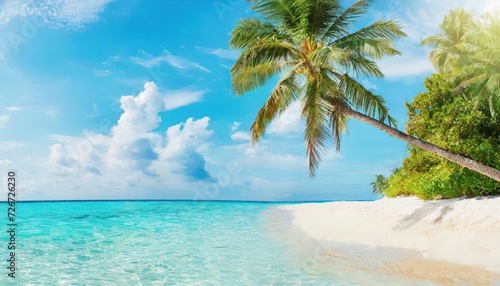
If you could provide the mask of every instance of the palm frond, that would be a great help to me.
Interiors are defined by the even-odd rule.
[[[268,79],[277,74],[289,66],[291,61],[297,61],[298,51],[295,50],[294,46],[285,41],[271,40],[268,39],[256,42],[251,46],[244,50],[231,69],[231,78],[233,91],[238,95],[241,95],[265,84]]]
[[[362,76],[381,78],[384,76],[378,66],[376,62],[368,59],[364,57],[358,53],[351,51],[350,56],[347,61],[338,63],[342,68],[342,70],[346,73],[352,74],[357,77]]]
[[[264,85],[268,79],[275,75],[280,73],[284,67],[282,65],[278,65],[272,62],[268,62],[259,65],[241,68],[234,71],[231,76],[231,83],[233,92],[237,95],[241,95],[254,89]]]
[[[350,47],[350,49],[356,49],[363,54],[371,58],[376,59],[381,59],[387,56],[401,55],[401,52],[395,48],[393,40],[386,39],[380,38],[382,39],[366,39],[363,44],[363,40],[358,42],[359,46],[358,47],[354,46]]]
[[[231,69],[232,88],[236,94],[243,94],[265,84],[271,78],[286,71],[278,82],[265,104],[259,111],[251,128],[252,140],[254,144],[263,136],[270,122],[285,111],[293,101],[300,100],[302,104],[302,116],[306,124],[304,139],[306,147],[310,176],[314,176],[328,145],[333,142],[338,151],[343,134],[347,133],[348,113],[352,108],[361,110],[368,115],[395,126],[395,120],[389,116],[384,100],[379,96],[368,91],[350,76],[384,77],[375,60],[401,53],[394,47],[394,40],[406,36],[396,21],[381,20],[350,34],[350,29],[355,19],[366,13],[373,0],[358,0],[355,4],[344,10],[339,0],[247,0],[252,3],[251,10],[260,15],[259,19],[245,20],[240,21],[231,34],[230,47],[243,50]]]
[[[498,73],[493,75],[488,79],[486,86],[486,87],[490,93],[497,96],[499,95],[500,87],[500,73]]]
[[[290,105],[294,101],[298,98],[300,87],[297,76],[297,71],[298,67],[291,69],[286,73],[283,76],[278,82],[276,86],[271,93],[267,101],[258,113],[254,122],[251,127],[252,141],[254,145],[264,134],[268,125],[269,125],[272,120],[284,112]]]
[[[389,126],[397,126],[397,122],[393,117],[389,116],[388,109],[385,104],[385,100],[380,96],[373,93],[369,91],[361,84],[349,76],[344,74],[345,75],[339,75],[342,79],[341,83],[345,91],[346,98],[352,107],[356,109],[361,110],[368,116],[376,118],[381,122],[387,121]]]
[[[303,39],[307,37],[304,32],[307,25],[307,12],[309,4],[296,0],[252,0],[253,4],[250,9],[262,15],[265,20],[279,24],[283,29],[288,31],[296,39]]]
[[[340,151],[342,134],[348,134],[347,129],[348,117],[346,116],[344,111],[346,108],[350,108],[348,103],[340,96],[330,96],[327,100],[329,107],[329,119],[332,136],[332,140],[337,152]]]
[[[264,41],[269,39],[286,40],[290,40],[289,36],[284,31],[279,29],[273,24],[268,22],[264,22],[258,19],[243,19],[238,23],[232,31],[230,35],[231,37],[229,43],[230,48],[235,49],[244,49],[253,45],[258,41]]]
[[[290,1],[276,0],[252,0],[253,4],[249,9],[252,10],[263,16],[266,20],[279,21],[286,22],[295,20],[295,16],[290,6]]]
[[[327,45],[336,45],[342,47],[357,46],[356,42],[361,41],[368,39],[377,39],[382,38],[391,40],[395,40],[399,38],[408,36],[401,30],[400,24],[395,21],[391,20],[379,20],[368,26],[357,31],[353,33],[337,39]]]
[[[424,39],[421,43],[422,46],[428,46],[432,48],[445,47],[455,44],[452,40],[445,35],[441,34],[437,34],[439,35],[430,36]]]
[[[330,23],[337,17],[342,8],[338,0],[297,0],[304,2],[303,6],[309,5],[308,18],[308,25],[306,29],[309,34],[310,39],[316,39],[320,38],[331,25]]]
[[[465,90],[471,86],[476,85],[477,87],[481,87],[481,89],[486,86],[488,79],[488,75],[486,74],[479,74],[462,81],[458,84],[454,90],[454,92],[460,92]],[[472,89],[471,91],[477,95],[478,90],[477,89],[475,93]]]
[[[285,41],[271,40],[263,40],[257,42],[243,51],[233,66],[230,72],[236,72],[238,69],[250,67],[272,62],[285,62],[295,60],[297,59],[300,52],[291,44]]]
[[[321,158],[326,152],[327,147],[330,140],[330,133],[326,124],[328,121],[328,112],[326,103],[320,96],[321,89],[320,80],[317,76],[308,79],[304,98],[304,102],[302,112],[302,117],[305,118],[306,124],[304,141],[305,141],[310,176],[314,177],[321,161]]]
[[[348,61],[350,56],[351,56],[350,52],[345,50],[334,47],[328,46],[323,47],[315,50],[308,55],[308,59],[312,64],[313,66],[320,67],[339,67],[339,62],[343,63]]]
[[[354,19],[368,12],[369,6],[375,1],[371,0],[360,0],[355,3],[348,8],[341,14],[337,17],[333,23],[331,23],[322,36],[321,41],[328,41],[329,39],[338,38],[345,35],[349,34],[349,29],[352,24]]]

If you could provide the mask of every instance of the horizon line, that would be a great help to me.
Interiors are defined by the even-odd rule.
[[[324,203],[328,202],[349,201],[355,202],[356,201],[360,202],[367,201],[375,201],[373,200],[322,200],[300,201],[282,201],[248,200],[212,200],[180,199],[84,199],[80,200],[76,199],[71,199],[67,200],[16,200],[15,203],[40,203],[63,202],[135,202],[198,202],[224,202],[231,203],[229,202],[238,203],[266,203],[270,204],[275,203]],[[0,203],[8,203],[8,200],[0,200]]]

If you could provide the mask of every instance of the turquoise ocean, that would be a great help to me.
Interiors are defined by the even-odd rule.
[[[2,244],[2,274],[0,285],[389,285],[435,285],[430,282],[368,271],[370,265],[343,263],[341,259],[325,259],[321,257],[321,249],[299,238],[291,226],[289,214],[275,208],[280,204],[268,203],[233,202],[137,201],[74,201],[68,202],[29,202],[17,203],[16,210],[16,279],[7,277],[7,234],[4,230],[0,240]],[[7,204],[0,204],[6,210]]]

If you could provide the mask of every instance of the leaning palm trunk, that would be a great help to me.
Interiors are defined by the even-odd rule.
[[[406,142],[410,144],[442,157],[458,164],[464,167],[475,171],[488,177],[500,182],[500,171],[496,169],[473,160],[462,155],[456,154],[432,144],[421,140],[406,134],[394,128],[350,108],[344,108],[343,112],[347,115],[358,120],[378,128],[384,131],[390,135]]]
[[[267,125],[289,108],[294,101],[302,102],[301,116],[305,119],[305,140],[310,176],[314,176],[321,159],[332,142],[339,151],[342,136],[347,130],[347,117],[353,117],[377,127],[402,140],[485,175],[500,182],[500,171],[404,134],[391,126],[395,126],[396,122],[390,115],[384,99],[368,90],[357,80],[360,76],[380,78],[384,76],[375,61],[383,58],[402,54],[394,46],[394,41],[406,36],[397,22],[390,20],[379,20],[358,30],[351,29],[356,19],[368,12],[374,0],[359,0],[346,9],[336,0],[249,0],[252,4],[251,9],[262,17],[241,20],[231,33],[230,47],[242,51],[231,70],[232,88],[236,95],[242,95],[266,84],[268,80],[278,75],[282,75],[258,114],[251,128],[252,143],[256,143],[265,133]]]

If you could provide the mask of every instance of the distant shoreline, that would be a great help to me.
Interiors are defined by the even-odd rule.
[[[476,272],[479,277],[485,274],[495,281],[500,281],[500,201],[500,197],[494,197],[429,201],[423,201],[413,197],[385,198],[371,202],[345,202],[311,203],[276,207],[279,209],[289,211],[292,225],[320,245],[327,243],[339,245],[346,244],[355,244],[364,247],[368,254],[374,249],[394,248],[416,253],[411,258],[401,262],[415,267],[415,260],[427,270],[437,269],[436,264],[445,267],[439,271],[445,273],[452,269],[461,274],[465,275]],[[337,255],[333,252],[327,255]]]
[[[287,204],[285,205],[294,204],[316,203],[320,203],[337,202],[331,200],[309,201],[260,201],[238,200],[200,200],[178,199],[86,199],[82,200],[17,200],[16,203],[42,203],[65,202],[142,202],[140,201],[147,202],[213,202],[236,203],[253,203],[276,204]],[[374,200],[353,200],[349,202],[370,202]],[[0,203],[7,203],[7,200],[0,200]]]

